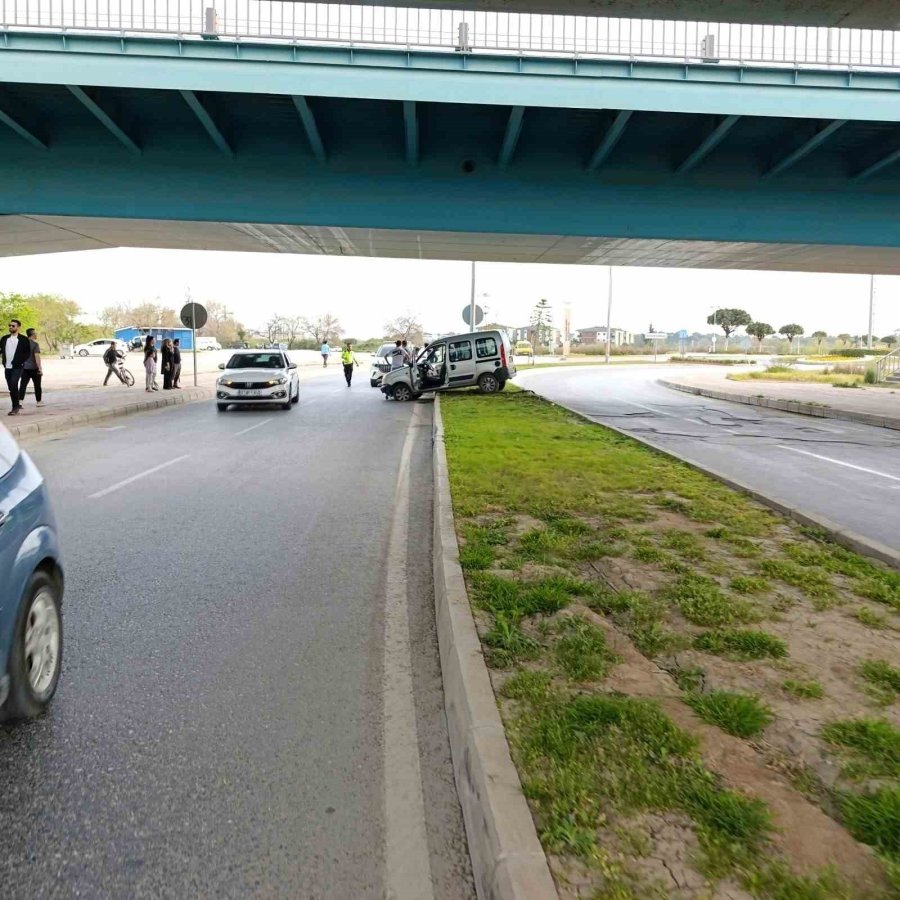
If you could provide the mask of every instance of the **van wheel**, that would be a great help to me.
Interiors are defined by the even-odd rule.
[[[47,572],[37,571],[32,577],[20,606],[15,625],[9,664],[10,686],[4,715],[12,719],[35,717],[44,710],[55,693],[60,675],[63,646],[62,618],[60,611],[60,589],[58,584]]]
[[[501,385],[500,379],[492,373],[484,373],[478,380],[478,386],[481,392],[485,394],[495,393],[501,390],[500,383]]]
[[[392,390],[392,396],[395,401],[404,402],[411,400],[413,397],[412,389],[406,384],[401,383],[394,386]]]

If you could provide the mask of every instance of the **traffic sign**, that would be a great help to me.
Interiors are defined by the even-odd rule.
[[[206,324],[208,316],[205,307],[198,303],[188,302],[182,309],[180,313],[180,319],[185,327],[190,328],[200,329]]]
[[[475,308],[475,327],[481,324],[484,319],[484,311],[480,306],[476,305]],[[470,318],[470,314],[471,310],[470,305],[466,305],[463,309],[462,314],[463,320],[465,324],[471,327]]]
[[[677,335],[680,340],[684,340],[688,338],[689,334],[686,329],[681,329]]]

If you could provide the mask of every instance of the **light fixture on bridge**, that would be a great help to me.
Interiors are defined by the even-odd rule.
[[[473,49],[470,40],[469,24],[466,22],[461,22],[458,26],[458,40],[455,49],[458,52],[469,52]]]
[[[704,62],[711,63],[718,63],[720,60],[716,50],[716,34],[708,34],[700,41],[700,55]]]
[[[206,7],[204,17],[204,26],[202,36],[203,40],[219,40],[218,18],[214,7]]]

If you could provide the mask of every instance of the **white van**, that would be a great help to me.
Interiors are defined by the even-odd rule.
[[[472,333],[446,336],[434,341],[421,351],[414,363],[389,372],[383,376],[381,390],[386,398],[404,401],[416,398],[426,391],[443,391],[458,388],[477,386],[484,393],[492,393],[502,390],[509,379],[515,377],[516,370],[507,334],[499,331],[483,331]]]
[[[221,345],[215,337],[197,337],[197,351],[212,350],[220,350],[222,349]]]

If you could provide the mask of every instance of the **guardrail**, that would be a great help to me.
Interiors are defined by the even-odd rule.
[[[876,383],[884,382],[890,376],[900,371],[900,346],[876,361],[874,366]]]
[[[758,64],[803,67],[900,69],[900,32],[853,29],[667,21],[583,16],[525,14],[291,2],[287,0],[0,0],[0,29],[175,35],[181,38],[340,43],[347,45],[384,45],[457,51],[673,60],[688,62]]]

